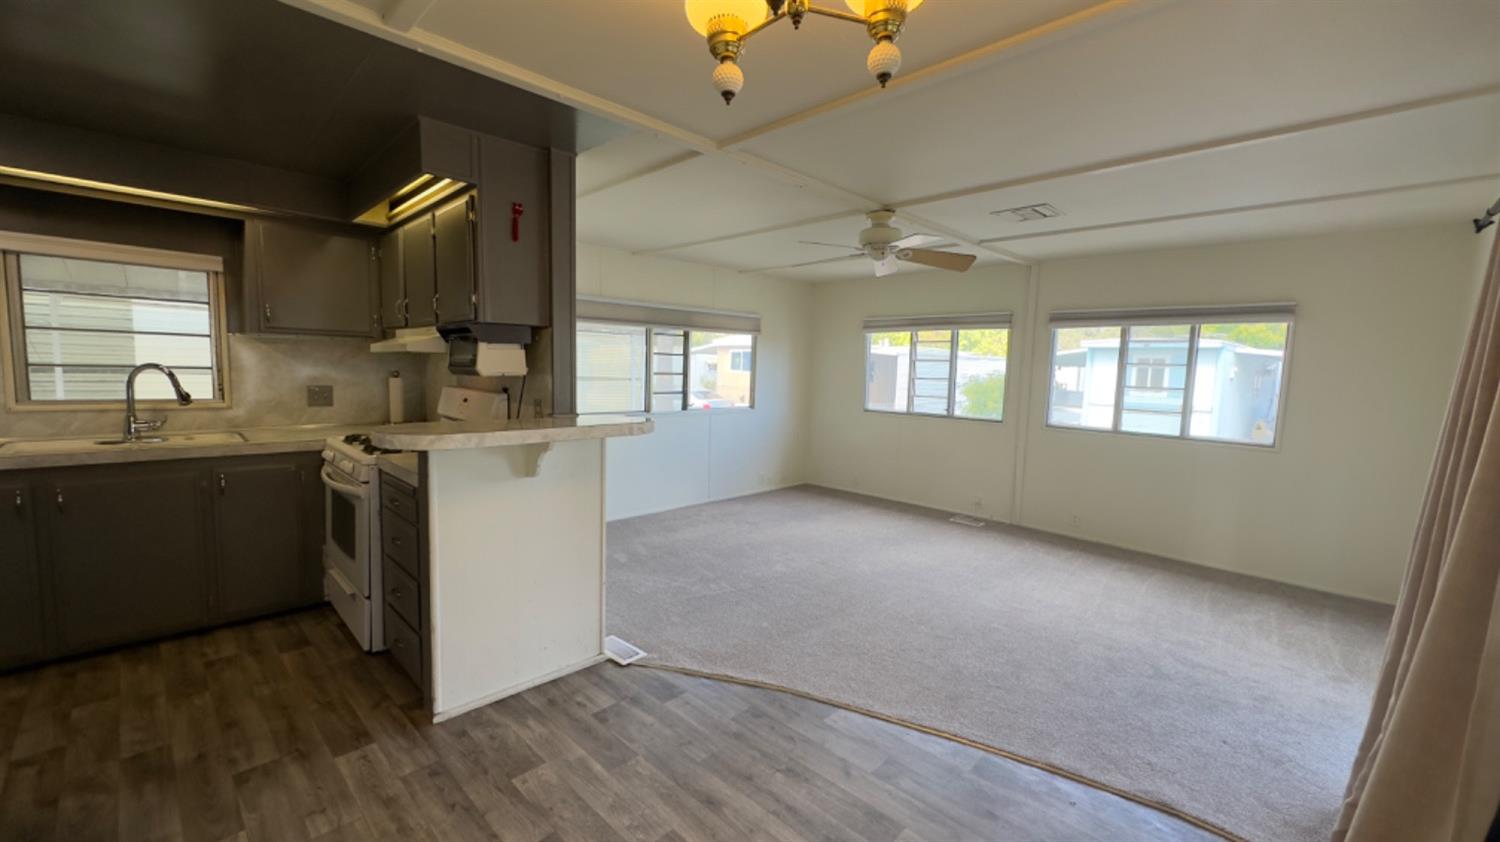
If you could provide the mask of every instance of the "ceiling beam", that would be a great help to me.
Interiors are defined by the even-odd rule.
[[[1485,86],[1359,111],[1302,123],[1174,147],[1041,173],[1036,173],[983,185],[866,207],[893,207],[902,218],[934,228],[932,233],[953,236],[938,225],[923,221],[919,207],[996,191],[1081,176],[1088,176],[1152,164],[1269,141],[1384,117],[1500,94],[1500,84]],[[808,221],[794,221],[740,234],[730,234],[701,242],[664,246],[651,249],[651,253],[676,251],[694,246],[802,227]],[[1008,240],[1003,237],[988,237],[982,240],[965,238],[966,243],[991,251]],[[1031,263],[1031,258],[1012,252],[1018,263]],[[755,158],[747,153],[735,153],[746,158]]]
[[[662,161],[633,171],[600,184],[585,191],[577,192],[575,199],[580,200],[651,175],[670,169],[701,157],[701,153],[694,151],[687,151]]]
[[[1175,214],[1035,232],[1030,234],[1008,235],[1003,237],[987,238],[984,242],[988,244],[1017,241],[1030,241],[1038,239],[1172,222],[1200,219],[1266,210],[1271,210],[1409,192],[1419,190],[1490,181],[1500,181],[1500,172],[1486,174],[1343,193]]]
[[[898,208],[921,206],[1012,188],[1083,175],[1091,175],[1158,163],[1171,159],[1193,156],[1276,140],[1329,128],[1390,116],[1471,99],[1500,94],[1500,84],[1490,84],[1459,91],[1343,114],[1125,156],[933,194],[911,197],[892,202]]]
[[[861,211],[847,211],[798,220],[790,223],[781,223],[761,228],[666,246],[649,248],[631,252],[636,255],[652,255],[672,251],[677,251],[706,246],[769,233],[820,224],[841,219],[863,216]]]
[[[730,149],[767,135],[841,112],[884,95],[890,95],[885,91],[910,93],[961,73],[970,73],[997,62],[1017,56],[1104,23],[1106,18],[1119,19],[1124,11],[1143,12],[1180,0],[1106,0],[1097,4],[905,74],[898,75],[883,88],[868,86],[855,93],[839,97],[740,133],[722,141],[721,148]]]
[[[403,32],[411,30],[431,9],[435,4],[437,0],[390,0],[386,3],[385,10],[381,16],[384,23],[393,29]]]

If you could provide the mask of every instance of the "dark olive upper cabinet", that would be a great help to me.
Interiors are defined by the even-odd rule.
[[[434,258],[437,289],[436,308],[437,322],[441,324],[474,320],[477,296],[475,270],[474,205],[475,197],[471,195],[439,208],[433,216]]]
[[[377,249],[373,234],[329,225],[254,218],[246,223],[246,282],[250,289],[246,302],[254,309],[246,324],[257,326],[259,331],[304,334],[370,336],[378,332],[379,320]]]
[[[40,580],[34,542],[33,502],[29,488],[23,484],[0,484],[0,573],[0,668],[36,659],[43,648]]]
[[[401,231],[397,229],[386,232],[380,240],[378,248],[378,262],[381,328],[391,330],[406,326],[405,303],[402,276]]]
[[[203,473],[185,462],[60,471],[35,487],[46,492],[44,510],[48,512],[47,553],[55,603],[53,620],[56,654],[71,654],[199,627],[207,623],[206,586],[210,559],[205,540]]]
[[[310,466],[283,459],[261,463],[216,465],[212,475],[215,545],[217,559],[212,610],[218,620],[233,620],[296,607],[317,601],[319,588],[315,565],[306,558],[304,535],[317,524],[308,522],[304,500]]]
[[[435,324],[434,299],[437,291],[434,259],[433,222],[431,214],[425,214],[405,224],[399,229],[400,237],[402,276],[405,302],[406,326],[430,326]]]
[[[477,214],[479,219],[478,264],[478,317],[480,321],[541,327],[550,325],[551,224],[550,165],[548,151],[485,135],[480,142],[480,177]],[[558,201],[573,202],[573,196],[557,197]]]

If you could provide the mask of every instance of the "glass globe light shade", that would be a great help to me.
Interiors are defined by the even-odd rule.
[[[709,24],[715,18],[728,15],[736,18],[745,24],[747,29],[760,23],[768,16],[769,11],[765,0],[685,0],[684,7],[688,22],[699,35],[706,37],[709,33]]]
[[[899,4],[903,5],[909,14],[922,4],[925,0],[845,0],[847,6],[854,14],[867,17],[873,12],[890,6]]]

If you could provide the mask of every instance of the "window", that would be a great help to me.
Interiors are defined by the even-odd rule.
[[[749,333],[727,333],[678,328],[579,321],[577,329],[577,387],[578,413],[645,412],[661,413],[753,406],[756,335]]]
[[[866,321],[866,362],[865,409],[873,411],[942,416],[999,421],[1003,415],[1009,336],[1008,317],[1003,314],[982,314],[977,316],[937,317],[957,326],[926,326],[923,319],[871,319]],[[904,330],[879,329],[899,324],[912,326]]]
[[[1270,446],[1275,443],[1292,321],[1290,307],[1265,310],[1123,312],[1114,318],[1099,314],[1054,314],[1052,332],[1052,380],[1048,405],[1048,425]]]
[[[576,335],[577,359],[577,412],[582,413],[615,412],[639,412],[645,409],[645,386],[647,329],[643,327],[585,323],[579,322]]]
[[[172,254],[140,251],[139,263],[81,256],[95,252],[102,256],[134,255],[135,249],[80,243],[64,247],[65,255],[10,251],[3,254],[11,324],[15,400],[21,404],[109,404],[124,401],[126,376],[138,363],[155,362],[171,367],[198,405],[223,402],[219,272],[202,268],[219,259],[187,255],[180,266],[152,264],[144,261],[174,262]],[[136,394],[140,400],[170,400],[174,396],[165,378],[148,376],[138,379]]]

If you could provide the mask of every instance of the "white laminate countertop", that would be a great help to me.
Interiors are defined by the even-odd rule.
[[[175,442],[99,446],[94,440],[112,438],[105,434],[89,437],[80,436],[58,441],[58,447],[46,452],[6,455],[6,444],[19,441],[38,441],[34,439],[0,440],[0,472],[12,470],[200,458],[228,457],[261,454],[320,451],[326,438],[369,430],[374,425],[317,424],[279,427],[252,428],[235,430],[163,431],[169,436],[180,436]],[[202,443],[194,442],[191,437],[216,435],[224,433],[238,433],[245,441]]]
[[[377,427],[370,431],[372,443],[378,447],[409,451],[469,449],[645,435],[654,430],[654,422],[648,417],[620,415],[593,415],[584,417],[469,421],[448,421],[396,424]]]

